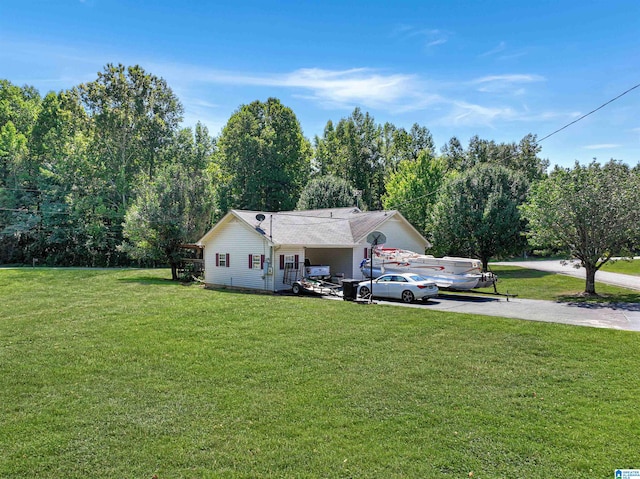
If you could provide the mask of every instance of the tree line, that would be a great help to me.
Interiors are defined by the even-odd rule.
[[[536,213],[553,206],[541,200],[554,197],[541,184],[565,188],[571,174],[583,168],[547,170],[550,162],[541,158],[535,135],[530,134],[515,143],[497,143],[474,136],[465,148],[455,136],[437,151],[429,129],[416,123],[408,130],[389,123],[379,124],[359,107],[336,123],[328,121],[322,134],[307,140],[293,111],[274,98],[239,106],[216,139],[199,123],[193,128],[181,128],[183,106],[166,82],[139,67],[107,64],[94,81],[42,97],[33,87],[13,85],[9,80],[0,80],[0,263],[99,266],[170,264],[175,275],[181,244],[195,241],[231,208],[265,211],[353,206],[366,210],[397,209],[434,244],[433,253],[479,257],[486,268],[489,259],[519,253],[533,246],[572,249],[566,234],[561,241],[538,233],[559,228],[536,217]],[[638,169],[613,161],[601,168],[596,162],[584,170],[602,178],[605,170],[623,176],[637,192]],[[636,247],[635,231],[626,230],[624,244],[616,244],[618,252]],[[635,199],[625,190],[623,203]]]

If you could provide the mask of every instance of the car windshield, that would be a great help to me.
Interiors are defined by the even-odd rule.
[[[421,276],[417,275],[412,275],[410,276],[411,280],[418,282],[427,281],[427,279]]]

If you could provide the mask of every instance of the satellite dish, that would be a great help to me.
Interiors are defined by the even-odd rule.
[[[376,231],[370,232],[366,239],[368,243],[369,243],[373,246],[378,246],[376,245],[384,244],[386,241],[386,237],[383,232]]]
[[[257,221],[261,222],[265,220],[265,215],[260,213],[258,213],[255,217]]]

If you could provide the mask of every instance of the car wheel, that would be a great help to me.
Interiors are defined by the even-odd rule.
[[[368,299],[370,295],[370,291],[368,287],[364,286],[360,288],[360,296],[365,299]]]
[[[292,292],[297,295],[299,295],[301,292],[301,287],[298,283],[294,283],[292,286]]]
[[[402,292],[402,301],[406,303],[411,303],[413,302],[415,298],[413,293],[411,292],[412,291],[406,290]]]

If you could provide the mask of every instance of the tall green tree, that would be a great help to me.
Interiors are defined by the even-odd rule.
[[[95,81],[86,83],[66,92],[50,93],[43,100],[33,87],[17,87],[5,80],[0,80],[0,261],[26,262],[36,258],[54,264],[99,266],[119,264],[130,261],[115,249],[122,241],[122,225],[127,207],[134,198],[137,185],[145,178],[151,180],[159,168],[172,161],[182,162],[178,127],[182,113],[182,106],[164,80],[148,73],[138,66],[128,67],[108,64]],[[206,168],[205,157],[210,159],[213,143],[201,125],[196,128],[204,140],[199,143],[199,156],[189,149],[185,161],[193,162],[193,169]]]
[[[481,260],[486,271],[489,259],[499,255],[506,255],[520,251],[524,245],[524,239],[521,234],[524,226],[518,207],[525,200],[529,184],[525,175],[500,166],[489,164],[481,164],[461,173],[449,176],[439,192],[438,199],[434,205],[430,227],[434,251],[438,254],[449,254],[475,257]]]
[[[467,149],[463,150],[459,141],[456,137],[452,137],[442,150],[443,155],[447,158],[450,168],[462,171],[472,168],[477,165],[487,163],[502,166],[523,173],[531,183],[543,178],[549,165],[548,160],[537,157],[542,148],[537,143],[536,135],[528,134],[517,143],[497,143],[492,140],[482,139],[476,135],[470,139]]]
[[[446,161],[448,170],[454,170],[461,171],[467,168],[465,151],[461,143],[457,137],[453,136],[441,149],[442,156]]]
[[[107,64],[96,80],[76,87],[78,94],[95,130],[95,134],[91,147],[97,174],[102,175],[105,182],[105,194],[110,196],[109,200],[124,214],[135,184],[134,179],[142,172],[152,179],[161,159],[163,149],[172,139],[182,118],[183,107],[164,79],[148,74],[138,65],[127,67],[121,65]]]
[[[427,128],[414,123],[409,132],[402,128],[398,128],[394,125],[388,122],[383,125],[381,130],[384,162],[387,173],[393,172],[401,161],[416,161],[422,153],[433,157],[435,153],[433,138],[430,132]]]
[[[325,126],[322,138],[317,135],[314,138],[313,156],[311,162],[311,173],[312,177],[319,177],[331,175],[345,179],[345,175],[337,173],[344,167],[344,159],[346,155],[340,142],[336,134],[333,122],[330,119]]]
[[[595,161],[586,166],[576,162],[573,168],[556,167],[548,177],[533,186],[528,202],[522,206],[523,216],[529,221],[528,236],[534,246],[552,246],[566,250],[571,257],[577,259],[586,272],[585,294],[595,295],[595,273],[614,256],[630,254],[632,249],[640,244],[640,176],[623,163],[612,160],[602,166]]]
[[[31,86],[25,86],[21,87],[14,85],[8,80],[0,79],[0,126],[4,125],[10,122],[14,124],[16,131],[28,137],[33,126],[38,116],[40,105],[42,100],[37,90]]]
[[[381,148],[380,130],[374,119],[368,112],[364,113],[357,107],[347,120],[340,122],[337,128],[338,137],[345,147],[346,153],[345,179],[362,191],[362,198],[365,204],[374,209],[379,209],[381,205],[381,198],[384,191],[384,163]]]
[[[354,194],[354,189],[346,180],[330,175],[312,179],[303,190],[296,207],[297,210],[306,210],[326,208],[333,208],[354,206],[356,202]]]
[[[41,98],[37,90],[29,86],[19,87],[6,80],[0,80],[0,262],[24,262],[27,258],[25,253],[32,239],[32,235],[39,223],[39,196],[37,190],[37,180],[39,172],[39,165],[29,149],[29,140],[35,122],[41,107]]]
[[[27,139],[24,134],[20,133],[12,122],[10,121],[0,127],[0,170],[2,186],[13,188],[14,189],[29,185],[24,183],[30,179],[27,171],[25,171],[24,165],[28,160],[28,154]]]
[[[434,158],[425,148],[414,161],[407,159],[400,162],[395,172],[391,173],[386,183],[386,193],[383,199],[383,205],[385,209],[397,209],[421,233],[425,234],[429,223],[432,208],[438,191],[445,179],[447,168],[446,160],[442,158]]]
[[[124,235],[126,240],[120,248],[136,260],[155,260],[170,264],[173,280],[179,279],[177,271],[182,255],[180,245],[185,243],[194,242],[202,236],[210,225],[213,208],[213,199],[210,180],[204,172],[198,175],[178,163],[163,166],[153,179],[145,178],[138,188],[138,195],[126,213],[124,227]]]
[[[53,114],[38,135],[47,139],[42,148],[55,149],[55,136],[49,133],[65,129],[56,120],[72,120],[72,138],[81,138],[80,148],[72,147],[72,154],[59,159],[51,167],[52,179],[60,180],[60,191],[71,184],[71,192],[66,196],[69,224],[65,229],[77,245],[71,261],[91,265],[115,265],[129,260],[115,249],[122,241],[122,225],[127,208],[134,197],[137,184],[143,176],[151,179],[167,158],[165,150],[173,139],[182,114],[182,106],[164,80],[146,72],[140,67],[107,64],[95,81],[82,84],[68,92],[62,100],[64,104],[57,116]],[[79,137],[76,122],[84,122],[84,133]]]
[[[399,128],[388,122],[381,126],[375,123],[374,119],[368,112],[364,112],[359,108],[355,108],[351,114],[334,125],[332,121],[327,122],[322,138],[316,136],[315,140],[314,173],[319,176],[332,175],[346,180],[361,192],[361,199],[366,209],[378,209],[382,207],[386,189],[386,182],[402,161],[417,161],[422,153],[434,156],[434,145],[432,136],[428,129],[414,123],[408,132],[405,128]]]
[[[385,163],[383,153],[383,143],[382,130],[369,113],[363,113],[360,108],[355,108],[349,117],[341,119],[335,127],[330,121],[327,125],[322,139],[316,138],[316,157],[317,169],[324,175],[329,174],[343,179],[362,192],[361,197],[365,207],[375,209],[380,208],[384,187]]]
[[[223,213],[232,208],[252,209],[270,211],[292,210],[309,178],[310,170],[311,146],[304,137],[299,122],[291,109],[285,106],[276,98],[269,98],[266,102],[256,101],[248,105],[243,105],[233,114],[224,128],[217,142],[216,162],[219,203]]]
[[[31,183],[23,166],[28,160],[27,138],[18,131],[11,120],[0,127],[0,245],[3,251],[0,255],[0,261],[21,260],[22,254],[15,255],[28,241],[28,233],[37,221],[37,213],[33,207],[33,191],[28,187]]]
[[[88,148],[93,134],[90,122],[77,94],[71,91],[56,93],[50,92],[45,97],[30,139],[30,150],[33,157],[37,159],[40,166],[37,188],[40,204],[40,224],[28,251],[33,258],[52,264],[77,265],[88,265],[95,264],[96,254],[90,254],[85,246],[90,239],[84,227],[87,220],[87,212],[81,208],[84,198],[99,194],[102,190],[96,187],[94,175],[95,168],[89,161]],[[112,244],[102,248],[106,252],[116,244]],[[106,264],[99,260],[98,264]]]

